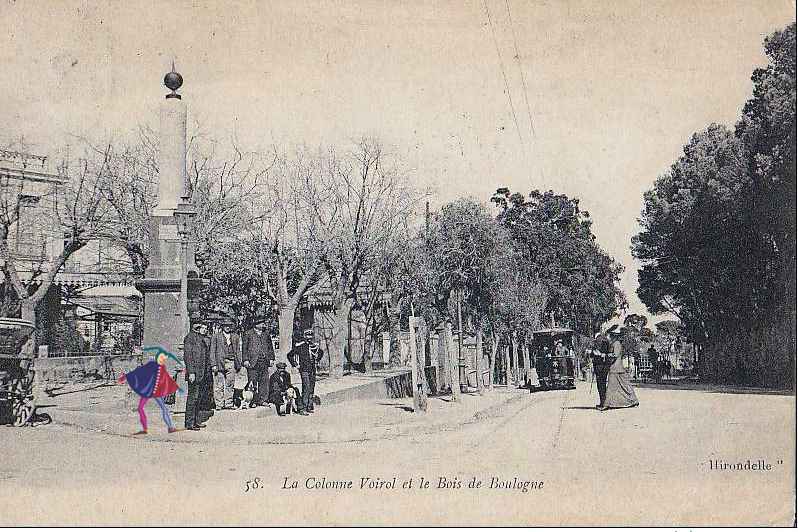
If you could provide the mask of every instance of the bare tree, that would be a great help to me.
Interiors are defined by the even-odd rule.
[[[95,146],[89,139],[83,138],[78,139],[92,158],[106,161],[104,170],[100,176],[102,196],[111,212],[103,232],[103,238],[115,249],[121,250],[122,254],[109,254],[105,263],[107,269],[129,272],[135,277],[143,277],[149,263],[149,224],[150,214],[157,202],[158,175],[157,134],[147,126],[140,126],[136,132],[136,138],[134,142],[109,141],[102,147]]]
[[[256,207],[258,199],[267,191],[267,178],[276,161],[275,156],[264,156],[256,152],[243,150],[234,137],[226,148],[217,140],[197,133],[190,138],[188,147],[187,192],[198,211],[194,224],[194,233],[202,249],[212,246],[217,242],[233,239],[248,232],[252,226],[260,221],[263,215]]]
[[[505,344],[504,363],[508,386],[510,383],[509,358],[509,346],[513,346],[513,359],[518,362],[518,339],[523,343],[532,336],[532,332],[541,326],[548,298],[548,292],[540,280],[517,268],[518,261],[512,259],[512,253],[500,271],[495,290],[495,296],[490,303],[484,324],[490,340],[491,351],[491,377],[493,378],[496,359],[500,343],[504,340]]]
[[[290,155],[276,151],[273,156],[274,163],[269,174],[267,187],[258,202],[260,217],[259,223],[252,226],[261,234],[252,240],[258,244],[254,255],[271,299],[277,307],[279,336],[279,360],[285,362],[293,342],[296,311],[308,291],[318,282],[324,251],[324,243],[314,238],[314,219],[309,211],[313,201],[303,196],[315,189],[314,184],[320,180],[321,155],[312,153],[303,147],[296,147]]]
[[[6,283],[6,293],[15,299],[16,305],[4,305],[7,315],[18,315],[23,319],[35,321],[37,308],[69,257],[82,248],[91,240],[101,234],[110,214],[107,203],[102,200],[102,177],[108,166],[110,152],[108,148],[100,158],[91,162],[87,158],[71,169],[65,163],[59,167],[56,176],[47,178],[24,169],[17,174],[5,173],[0,179],[0,264]],[[34,245],[43,247],[40,253],[20,253],[20,237],[27,234],[42,240]],[[30,267],[30,277],[24,280],[21,276],[23,265]],[[29,342],[25,349],[31,351],[33,343]],[[16,153],[24,159],[26,154]]]
[[[317,178],[303,180],[304,189],[300,197],[310,217],[309,236],[323,251],[321,258],[334,309],[333,348],[330,354],[331,375],[336,378],[343,374],[344,354],[348,321],[357,297],[358,289],[365,283],[372,282],[369,276],[375,273],[381,258],[391,254],[401,240],[403,231],[418,202],[419,194],[409,183],[398,164],[387,155],[378,141],[363,138],[341,157],[331,148],[320,161]]]
[[[111,213],[102,235],[112,246],[122,251],[127,261],[116,261],[117,269],[129,271],[136,277],[143,277],[149,263],[149,249],[150,215],[157,202],[159,172],[157,132],[145,125],[138,127],[132,141],[116,140],[108,141],[101,148],[86,137],[77,139],[92,159],[106,161],[100,178],[102,195]],[[201,133],[197,125],[188,145],[187,191],[198,211],[193,232],[202,252],[206,251],[215,244],[236,235],[248,227],[256,216],[252,207],[254,198],[260,194],[271,163],[253,152],[246,152],[233,140],[228,147],[222,147],[220,142]]]

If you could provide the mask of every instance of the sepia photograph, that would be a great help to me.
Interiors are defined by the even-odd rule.
[[[288,0],[172,1],[0,0],[0,65],[0,527],[277,526],[796,527],[796,3],[789,0]]]

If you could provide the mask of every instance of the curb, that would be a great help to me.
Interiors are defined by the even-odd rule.
[[[671,383],[664,383],[632,381],[632,383],[636,388],[662,390],[694,391],[712,393],[739,394],[766,395],[796,396],[795,390],[755,387],[750,387],[726,385],[717,384],[719,385],[700,383],[687,383],[681,384],[677,382]]]
[[[149,434],[144,438],[114,431],[88,427],[74,422],[54,419],[51,426],[58,425],[76,428],[82,431],[143,441],[188,444],[208,444],[219,442],[237,445],[289,445],[320,444],[376,441],[408,436],[425,435],[455,430],[466,425],[479,423],[502,416],[507,408],[526,401],[532,395],[525,392],[510,393],[506,399],[453,421],[417,426],[374,426],[356,435],[351,433],[340,437],[328,437],[331,435],[317,432],[315,439],[309,433],[300,438],[292,438],[290,434],[267,437],[253,437],[255,433],[239,432],[239,441],[231,441],[226,436],[227,432],[210,432],[205,434],[213,437],[200,439],[177,439],[164,434]]]

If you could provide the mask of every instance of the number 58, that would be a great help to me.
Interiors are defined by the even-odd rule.
[[[263,486],[261,479],[259,477],[255,477],[254,479],[245,481],[245,486],[244,493],[249,493],[247,492],[253,491],[258,488],[262,488]]]

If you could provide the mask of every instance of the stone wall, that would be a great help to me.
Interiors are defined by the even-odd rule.
[[[389,399],[407,397],[412,397],[412,379],[410,370],[395,370],[390,374],[379,376],[363,384],[333,391],[326,393],[321,397],[323,405],[335,404],[353,400],[376,399]]]
[[[115,381],[120,374],[127,372],[146,362],[148,356],[141,354],[130,354],[126,355],[107,355],[72,357],[36,358],[34,362],[37,384],[41,386],[52,386],[65,384],[88,383],[93,383],[105,381]]]

